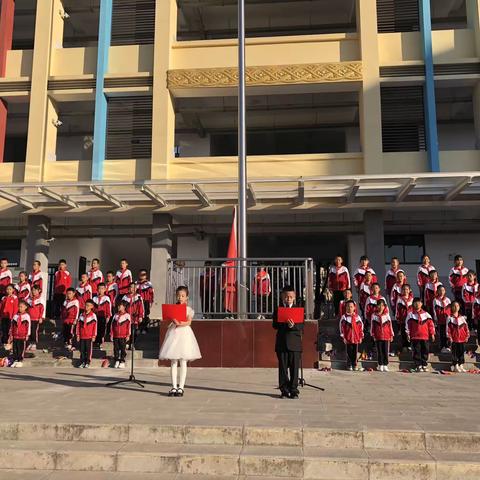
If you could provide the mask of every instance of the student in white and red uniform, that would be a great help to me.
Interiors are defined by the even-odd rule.
[[[66,290],[72,286],[72,280],[70,272],[67,269],[67,264],[65,259],[61,259],[58,263],[58,267],[54,277],[54,294],[53,298],[54,314],[54,319],[60,319],[61,314],[61,310],[66,297]]]
[[[340,331],[340,335],[346,347],[346,353],[347,369],[351,371],[363,371],[363,368],[358,366],[358,349],[364,338],[364,325],[360,316],[355,311],[355,305],[353,301],[348,301],[345,305],[346,313],[341,317],[339,327]]]
[[[374,282],[372,273],[369,271],[367,271],[364,277],[364,279],[359,289],[358,294],[360,309],[362,316],[365,317],[365,307],[368,297],[372,294],[371,288]]]
[[[15,293],[15,289],[13,284],[9,284],[6,288],[6,294],[1,301],[0,304],[1,331],[2,335],[2,342],[4,346],[8,344],[10,327],[13,316],[17,313],[18,309],[18,299]]]
[[[470,330],[474,329],[473,328],[473,305],[478,294],[479,290],[477,281],[476,274],[473,270],[469,270],[467,274],[467,282],[463,285],[462,290],[462,298],[464,307],[464,311]]]
[[[106,287],[106,293],[109,297],[113,306],[115,306],[116,301],[119,294],[118,293],[118,286],[115,280],[115,276],[113,272],[112,271],[108,271],[106,275],[106,281],[105,283]]]
[[[339,313],[338,317],[339,319],[344,315],[346,314],[346,304],[350,301],[354,303],[355,308],[354,310],[355,314],[358,314],[358,308],[357,304],[353,299],[352,289],[348,289],[343,292],[344,297],[342,301],[340,302],[339,307]]]
[[[123,296],[128,294],[130,285],[133,281],[132,273],[128,268],[128,263],[126,259],[122,259],[120,262],[120,269],[116,273],[115,278],[118,288],[118,294],[117,301],[122,300]]]
[[[143,301],[141,297],[136,290],[136,284],[132,282],[129,287],[128,293],[122,297],[122,301],[126,302],[128,306],[127,311],[131,317],[133,336],[132,341],[136,340],[136,336],[138,329],[138,327],[141,323],[144,317]]]
[[[31,289],[30,285],[28,281],[28,276],[27,272],[23,271],[22,270],[19,274],[19,281],[15,286],[17,296],[19,300],[23,300],[28,301],[31,295]]]
[[[333,297],[333,301],[335,309],[335,312],[338,316],[339,308],[339,304],[343,297],[343,293],[346,289],[350,289],[351,287],[350,275],[348,270],[343,264],[343,258],[339,255],[337,255],[334,260],[334,265],[330,266],[328,273],[328,288],[332,291]]]
[[[37,349],[39,329],[39,326],[42,324],[45,317],[45,308],[39,287],[35,286],[32,289],[32,295],[28,302],[29,306],[28,313],[30,317],[31,325],[31,334],[29,340],[28,349],[34,351]]]
[[[434,266],[430,262],[430,258],[427,254],[422,257],[422,264],[418,267],[417,274],[417,283],[419,290],[421,300],[424,301],[424,293],[425,285],[429,282],[430,278],[429,274],[431,270],[436,270]]]
[[[403,285],[407,283],[407,279],[403,270],[398,270],[397,275],[396,281],[393,285],[390,291],[390,297],[389,295],[390,305],[393,312],[394,312],[396,307],[397,299],[401,294]]]
[[[412,310],[413,300],[414,299],[411,287],[408,283],[403,285],[401,295],[397,297],[397,301],[395,309],[395,316],[397,332],[397,335],[400,334],[399,345],[399,352],[406,351],[410,346],[410,342],[406,330],[406,319],[408,315]]]
[[[140,329],[141,333],[147,333],[150,320],[150,313],[151,307],[154,301],[154,289],[152,284],[148,278],[148,274],[146,269],[142,269],[139,273],[139,278],[137,282],[137,291],[140,295],[142,299],[143,303],[144,311],[144,316],[142,324],[140,325]]]
[[[424,372],[428,371],[429,345],[429,340],[435,341],[435,329],[433,321],[429,313],[423,310],[423,305],[421,299],[417,297],[418,298],[414,298],[412,311],[407,315],[406,324],[406,331],[412,345],[413,355],[413,360],[415,364],[415,371],[420,372]]]
[[[76,297],[79,302],[80,310],[81,314],[85,309],[85,304],[87,300],[91,300],[93,296],[92,293],[92,288],[88,281],[88,273],[83,273],[79,284],[76,289]]]
[[[29,275],[28,280],[30,284],[31,287],[36,286],[40,287],[40,291],[43,291],[43,273],[41,270],[41,263],[39,260],[35,260],[32,267],[32,271]]]
[[[452,357],[452,362],[451,371],[464,372],[466,371],[463,366],[465,362],[465,346],[470,336],[468,325],[465,317],[460,313],[460,305],[458,302],[454,301],[451,306],[451,313],[447,319],[446,331],[448,339],[451,341]]]
[[[64,343],[65,347],[70,350],[72,347],[72,342],[74,330],[74,327],[79,317],[80,313],[80,305],[78,300],[76,297],[76,293],[73,288],[69,288],[66,292],[66,299],[62,308],[62,312],[61,316],[63,324],[62,325],[62,331]]]
[[[360,264],[354,274],[354,284],[358,291],[364,279],[366,272],[371,271],[373,283],[377,283],[377,277],[375,272],[369,265],[369,258],[365,255],[360,258]]]
[[[390,344],[393,340],[394,336],[394,332],[392,322],[386,302],[381,299],[377,301],[377,306],[375,312],[372,316],[371,321],[370,334],[375,342],[377,353],[377,370],[383,372],[388,372]]]
[[[94,309],[95,305],[92,299],[88,299],[85,303],[85,311],[80,316],[77,323],[76,334],[77,341],[79,345],[80,357],[80,363],[79,368],[89,368],[91,363],[93,346],[93,341],[97,335],[97,318]]]
[[[26,346],[26,342],[30,335],[30,318],[28,312],[27,314],[28,305],[24,300],[20,300],[18,307],[18,312],[13,316],[9,333],[9,343],[13,343],[13,359],[14,361],[10,367],[18,368],[23,367],[23,363]]]
[[[454,299],[456,301],[460,304],[462,310],[463,310],[462,287],[467,281],[467,275],[469,270],[464,264],[464,258],[460,255],[456,255],[454,258],[454,265],[451,269],[449,275],[449,281]]]
[[[365,305],[365,323],[370,327],[370,321],[377,308],[377,304],[379,300],[383,300],[387,305],[386,299],[381,294],[381,289],[379,283],[373,283],[371,289],[371,295],[367,299]]]
[[[433,317],[434,312],[433,311],[433,302],[437,295],[437,290],[442,284],[438,278],[438,274],[436,270],[431,270],[429,274],[429,281],[425,284],[424,291],[424,307],[427,312]]]
[[[125,368],[126,350],[128,340],[129,341],[131,333],[131,320],[130,316],[127,312],[128,304],[122,300],[118,305],[118,310],[113,318],[111,328],[111,340],[113,341],[114,349],[114,368]]]
[[[6,294],[6,287],[13,283],[13,277],[12,273],[8,267],[8,259],[3,257],[0,261],[0,301]]]
[[[404,271],[400,266],[399,259],[396,257],[392,257],[391,262],[390,269],[386,272],[385,281],[385,288],[387,300],[391,298],[391,293],[393,286],[398,282],[397,275],[399,271],[403,272],[405,276],[405,283],[407,282],[407,278]],[[394,308],[394,304],[393,306],[392,308]]]
[[[110,298],[106,293],[106,286],[103,282],[98,285],[98,293],[93,299],[95,303],[96,308],[97,322],[98,320],[97,336],[94,342],[101,347],[105,340],[107,325],[110,320],[112,316],[112,304]]]
[[[264,319],[267,311],[268,301],[272,292],[270,275],[268,273],[265,267],[260,267],[254,278],[252,282],[252,293],[255,298],[256,311],[258,315],[256,319]]]
[[[433,303],[433,317],[438,330],[440,341],[441,353],[448,353],[452,350],[448,347],[448,342],[446,328],[447,319],[451,312],[451,301],[446,295],[446,288],[442,285],[438,287],[436,297]]]
[[[98,286],[100,283],[104,283],[104,277],[102,272],[100,269],[100,260],[97,258],[93,258],[91,264],[91,268],[88,273],[88,281],[92,289],[92,295],[95,296],[98,292]]]

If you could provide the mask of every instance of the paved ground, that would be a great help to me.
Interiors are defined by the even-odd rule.
[[[147,382],[144,390],[128,385],[116,388],[105,388],[107,382],[128,376],[128,372],[105,369],[78,370],[68,369],[0,369],[0,378],[4,400],[0,409],[0,422],[112,423],[225,425],[302,426],[357,429],[372,428],[395,430],[462,431],[480,432],[478,417],[478,395],[480,384],[480,375],[460,374],[445,376],[431,373],[415,374],[389,373],[352,373],[340,371],[329,373],[310,371],[306,373],[308,381],[325,388],[324,392],[307,387],[302,391],[300,400],[282,400],[277,397],[275,370],[190,369],[186,395],[181,399],[166,397],[169,387],[169,369],[139,370],[136,377]]]

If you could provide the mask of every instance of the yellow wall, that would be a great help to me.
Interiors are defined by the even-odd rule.
[[[33,50],[9,50],[7,56],[6,77],[16,78],[19,77],[30,77],[32,70],[33,54]]]

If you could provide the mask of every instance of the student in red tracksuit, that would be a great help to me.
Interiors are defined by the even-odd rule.
[[[377,277],[375,272],[369,265],[369,258],[366,256],[362,256],[360,259],[360,264],[354,274],[354,284],[358,291],[364,279],[366,272],[371,272],[372,278],[373,283],[377,283]]]
[[[28,276],[27,272],[23,271],[22,270],[19,274],[19,281],[15,286],[15,288],[17,293],[16,294],[19,300],[23,300],[28,301],[31,295],[31,289],[30,285],[28,281]]]
[[[67,269],[67,264],[65,259],[60,259],[58,263],[58,267],[54,277],[54,294],[53,298],[54,316],[55,319],[59,319],[61,315],[61,310],[66,297],[66,290],[72,286],[72,278],[70,273]]]
[[[348,371],[363,371],[363,368],[358,366],[358,349],[364,338],[364,326],[361,317],[355,313],[355,305],[353,301],[348,301],[345,306],[346,312],[341,318],[339,327],[340,331],[340,335],[346,347],[346,358]]]
[[[393,340],[394,336],[394,332],[392,322],[386,302],[383,299],[378,300],[375,312],[372,316],[371,321],[370,334],[375,342],[377,353],[377,370],[383,372],[388,372],[390,344]]]
[[[413,360],[415,364],[415,371],[420,372],[424,372],[428,371],[429,344],[429,340],[435,341],[435,327],[432,319],[429,313],[423,310],[423,305],[421,299],[416,297],[413,302],[413,310],[407,315],[406,324],[406,331],[412,345],[413,355]]]
[[[329,267],[328,276],[328,288],[332,291],[333,297],[333,301],[335,309],[335,312],[338,316],[339,310],[339,304],[343,297],[343,292],[347,289],[351,289],[350,275],[348,270],[343,264],[343,258],[339,255],[337,255],[334,260],[334,265]]]
[[[448,347],[448,342],[446,330],[447,317],[451,314],[451,301],[446,295],[446,288],[442,285],[437,288],[437,295],[433,303],[433,317],[438,330],[440,341],[441,353],[448,353],[452,350]]]
[[[66,292],[66,299],[63,304],[61,317],[62,319],[62,328],[64,344],[66,348],[70,350],[72,347],[72,343],[74,328],[79,317],[80,311],[80,305],[78,300],[76,297],[74,288],[69,288]]]
[[[80,312],[83,312],[85,309],[85,304],[87,300],[91,300],[93,295],[92,294],[92,288],[88,281],[88,277],[87,273],[83,273],[80,278],[81,278],[80,282],[76,289],[76,297],[79,302],[80,308]]]
[[[433,306],[434,300],[436,297],[438,288],[443,285],[438,279],[438,274],[436,270],[431,270],[429,273],[429,281],[425,284],[424,291],[424,306],[426,311],[433,317],[434,312],[433,311]]]
[[[120,301],[123,297],[123,296],[128,294],[130,285],[133,281],[133,278],[131,272],[128,268],[128,263],[126,259],[122,259],[120,262],[120,269],[116,273],[115,278],[118,288],[118,294],[117,301]]]
[[[464,307],[464,311],[470,330],[473,330],[473,305],[478,294],[479,289],[477,281],[476,274],[473,270],[469,270],[467,274],[467,282],[463,285],[462,290],[462,298]]]
[[[392,257],[390,269],[386,272],[385,281],[385,288],[387,300],[391,298],[391,292],[393,287],[398,280],[397,277],[398,272],[403,272],[405,276],[405,284],[407,280],[404,270],[400,266],[399,259],[396,257]],[[394,305],[392,308],[394,309]]]
[[[469,269],[465,267],[463,257],[460,255],[456,255],[454,259],[454,265],[451,269],[449,275],[449,281],[455,301],[459,302],[459,303],[463,310],[462,288],[465,283],[467,283],[467,276]]]
[[[256,274],[252,282],[252,293],[255,298],[256,311],[258,315],[256,319],[264,319],[267,311],[268,305],[268,300],[271,294],[271,281],[270,276],[267,271],[265,267],[260,267],[259,271]]]
[[[401,295],[402,289],[404,284],[407,283],[407,279],[403,270],[398,270],[397,275],[396,281],[393,285],[390,291],[390,297],[389,295],[390,304],[392,311],[395,311],[396,304],[397,302],[397,298]]]
[[[358,291],[358,295],[361,313],[364,318],[365,315],[365,306],[368,298],[372,293],[371,288],[373,284],[373,274],[368,270],[365,274],[364,279]]]
[[[371,319],[376,310],[378,301],[383,300],[387,304],[385,297],[382,296],[380,286],[378,283],[373,283],[371,289],[371,295],[367,299],[365,305],[365,323],[369,328]]]
[[[106,289],[106,293],[109,297],[113,306],[115,305],[117,297],[118,297],[118,286],[115,280],[115,276],[113,272],[112,271],[108,271],[106,275],[106,283],[105,281]]]
[[[113,317],[111,329],[111,339],[114,345],[114,368],[125,368],[126,350],[127,342],[129,341],[131,333],[131,320],[130,316],[127,312],[128,304],[122,300],[118,305],[118,311]]]
[[[452,362],[451,371],[464,372],[466,371],[463,366],[465,362],[465,346],[470,336],[468,325],[465,317],[461,315],[459,302],[454,301],[451,306],[451,313],[447,319],[446,330],[447,338],[451,341],[452,357]]]
[[[104,343],[108,323],[112,315],[112,304],[110,298],[106,293],[106,286],[103,282],[98,285],[98,293],[93,299],[95,303],[98,326],[97,337],[94,342],[100,346]]]
[[[354,303],[355,309],[354,311],[356,315],[358,312],[358,308],[357,304],[353,299],[352,289],[348,289],[343,292],[344,297],[342,301],[340,302],[339,307],[339,313],[338,317],[339,319],[344,315],[346,314],[346,306],[347,302],[351,301]]]
[[[11,367],[18,368],[23,367],[23,362],[26,346],[26,342],[30,335],[30,318],[28,312],[27,314],[28,305],[24,300],[20,300],[18,306],[18,312],[13,316],[9,333],[9,343],[13,344],[13,359],[14,361]]]
[[[8,259],[3,257],[0,261],[0,301],[6,294],[6,290],[7,286],[13,283],[13,277],[12,273],[8,267]]]
[[[430,258],[427,254],[422,257],[422,264],[418,267],[417,274],[417,283],[419,290],[421,300],[424,301],[424,292],[425,286],[430,280],[429,274],[431,270],[436,270],[434,266],[430,262]]]
[[[399,343],[399,352],[406,351],[410,348],[410,344],[406,330],[406,319],[408,315],[412,310],[413,300],[414,299],[410,284],[403,284],[401,295],[397,299],[395,310],[395,316],[397,327],[397,335],[400,334]]]
[[[152,284],[148,278],[148,273],[146,269],[142,269],[139,273],[139,278],[137,282],[137,291],[140,295],[142,299],[143,303],[144,311],[144,318],[140,328],[142,334],[148,332],[148,328],[150,321],[150,313],[151,307],[154,301],[154,289]]]
[[[4,345],[8,345],[10,327],[13,316],[17,313],[18,309],[18,299],[15,293],[15,289],[13,284],[9,284],[6,288],[6,294],[3,298],[0,304],[1,331],[2,335],[2,342]]]
[[[88,281],[92,289],[92,296],[95,296],[98,292],[98,286],[100,283],[104,283],[104,277],[102,272],[100,269],[100,260],[97,258],[93,258],[91,264],[91,268],[88,273]]]
[[[28,280],[30,284],[31,287],[36,286],[40,287],[40,291],[43,291],[43,273],[41,270],[41,263],[39,260],[35,260],[32,267],[32,271],[29,275]]]
[[[136,291],[136,287],[135,283],[131,283],[127,294],[123,296],[122,301],[126,302],[128,306],[127,311],[131,317],[133,337],[130,341],[135,341],[138,328],[143,319],[144,315],[143,302],[141,297]]]
[[[80,355],[80,363],[79,368],[89,368],[92,357],[93,341],[97,335],[97,318],[94,312],[95,305],[92,299],[88,299],[85,303],[85,311],[80,316],[77,323],[76,334],[77,341],[79,345]]]
[[[34,286],[32,289],[32,296],[28,302],[29,306],[28,313],[30,317],[31,325],[31,334],[29,338],[29,344],[27,348],[30,350],[35,351],[37,347],[39,330],[39,326],[42,324],[45,317],[45,310],[41,293],[38,286]]]

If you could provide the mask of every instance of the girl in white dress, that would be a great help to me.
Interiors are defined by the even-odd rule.
[[[187,373],[187,362],[202,358],[200,350],[191,326],[194,315],[193,309],[188,306],[188,300],[189,292],[187,286],[179,286],[176,291],[176,295],[177,303],[187,305],[187,322],[181,322],[174,320],[169,326],[163,343],[160,350],[159,356],[160,360],[171,360],[171,370],[172,388],[169,393],[169,397],[183,397]],[[178,365],[180,362],[180,377],[178,382]]]

